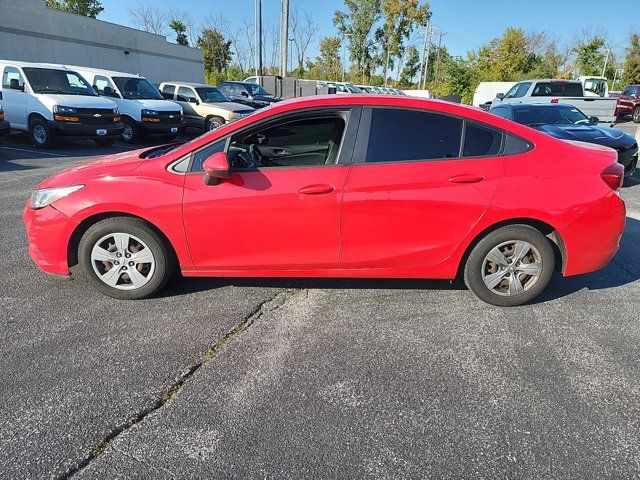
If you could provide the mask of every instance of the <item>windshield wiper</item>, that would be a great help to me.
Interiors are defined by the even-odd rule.
[[[531,123],[527,124],[527,126],[532,127],[537,127],[547,125],[549,124],[545,122],[540,122],[538,123]]]

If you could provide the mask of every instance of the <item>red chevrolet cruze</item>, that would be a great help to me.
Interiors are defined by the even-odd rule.
[[[118,154],[75,166],[40,183],[24,211],[30,254],[41,270],[65,276],[75,264],[99,291],[119,299],[136,299],[152,295],[164,286],[178,267],[183,276],[358,277],[462,279],[477,296],[493,305],[512,306],[530,301],[547,286],[554,269],[569,277],[605,267],[617,250],[625,224],[625,206],[617,192],[624,178],[614,149],[562,141],[490,114],[455,104],[404,97],[352,96],[319,97],[282,102],[187,143]]]

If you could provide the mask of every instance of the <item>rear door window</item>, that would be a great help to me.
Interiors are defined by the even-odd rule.
[[[557,96],[564,97],[579,97],[583,96],[583,91],[581,83],[565,82],[538,82],[535,87],[532,96],[537,97]]]
[[[441,114],[414,110],[383,108],[375,108],[372,112],[370,133],[366,157],[366,163],[417,161],[439,160],[459,157],[463,123],[461,119]]]
[[[470,122],[466,122],[464,140],[463,157],[495,156],[499,155],[502,147],[503,134],[499,131],[478,125]]]

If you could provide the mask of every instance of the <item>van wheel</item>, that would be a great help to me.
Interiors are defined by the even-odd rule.
[[[214,130],[224,125],[226,123],[225,122],[222,118],[218,117],[211,117],[205,122],[204,133]]]
[[[533,227],[526,225],[510,225],[491,232],[481,239],[471,252],[465,265],[464,280],[469,289],[485,302],[499,306],[515,306],[524,304],[532,300],[545,289],[551,278],[555,265],[555,255],[549,239]]]
[[[122,140],[127,143],[136,143],[140,138],[140,134],[138,129],[133,121],[124,117],[123,122],[124,129],[122,135]]]
[[[633,122],[636,123],[640,123],[640,106],[638,107],[636,107],[633,113]]]
[[[148,224],[139,219],[127,217],[113,217],[98,222],[89,228],[81,238],[78,249],[78,262],[84,275],[97,290],[104,294],[117,299],[128,300],[141,299],[152,295],[164,287],[176,270],[176,260],[168,245]]]
[[[53,146],[56,141],[53,133],[49,125],[44,119],[36,118],[30,123],[30,133],[33,144],[38,148],[49,148]]]
[[[109,139],[96,139],[94,140],[96,144],[97,145],[101,147],[110,147],[114,145],[115,141],[115,139],[111,138]]]

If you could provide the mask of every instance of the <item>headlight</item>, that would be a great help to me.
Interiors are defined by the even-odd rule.
[[[76,113],[76,108],[58,105],[54,105],[53,110],[54,113],[63,114]]]
[[[36,190],[32,193],[31,200],[31,209],[38,209],[43,208],[52,203],[67,196],[76,191],[84,187],[84,185],[73,185],[75,186],[52,188]]]
[[[158,112],[153,110],[145,109],[144,109],[141,111],[141,115],[144,116],[158,116]]]
[[[235,112],[230,112],[229,114],[229,118],[230,120],[235,118],[237,117],[237,113]]]

